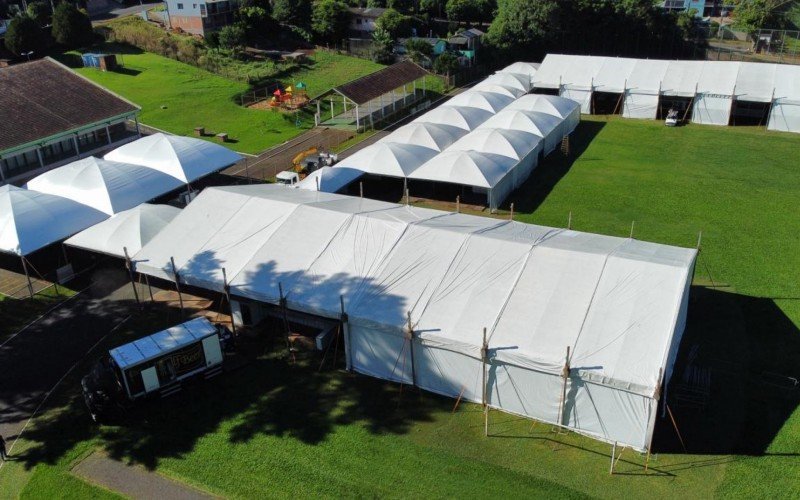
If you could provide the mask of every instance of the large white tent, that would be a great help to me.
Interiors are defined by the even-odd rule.
[[[582,113],[590,113],[593,92],[621,93],[623,97],[622,116],[634,118],[653,118],[657,116],[660,96],[691,98],[692,121],[703,124],[729,125],[735,102],[770,103],[771,107],[767,127],[772,130],[800,132],[800,67],[791,65],[729,61],[669,61],[551,54],[546,56],[538,71],[532,77],[533,89],[558,89],[560,95],[580,102]]]
[[[580,122],[580,106],[574,101],[564,98],[555,96],[539,94],[530,94],[521,97],[505,108],[507,110],[518,110],[539,112],[555,116],[561,120],[561,126],[558,132],[561,136],[571,134]]]
[[[492,82],[487,82],[484,80],[474,85],[470,90],[476,90],[492,92],[508,96],[513,98],[517,98],[527,93],[526,91],[518,87],[513,87]]]
[[[441,151],[453,143],[465,134],[466,130],[451,125],[415,122],[400,127],[388,135],[378,141],[378,143],[390,142],[401,144],[413,144],[436,150]]]
[[[105,160],[141,165],[158,170],[175,178],[184,183],[188,183],[232,165],[242,159],[240,155],[222,146],[201,139],[157,133],[152,135],[144,137],[115,149],[104,156]]]
[[[447,101],[447,105],[452,106],[470,106],[486,110],[490,112],[495,113],[502,109],[511,103],[514,99],[506,95],[492,92],[477,90],[468,90],[459,94]]]
[[[478,128],[450,146],[446,151],[475,151],[502,155],[520,161],[534,149],[536,149],[542,138],[532,133],[516,130],[489,128]]]
[[[490,111],[469,106],[451,106],[446,104],[437,107],[417,118],[412,122],[417,123],[428,123],[450,125],[469,131],[473,130],[487,119],[494,114]]]
[[[24,189],[9,185],[0,186],[0,251],[20,256],[25,256],[46,246],[60,241],[107,218],[107,214],[83,204],[63,197]]]
[[[548,154],[555,149],[562,140],[561,129],[562,120],[550,114],[534,111],[525,111],[517,109],[505,109],[484,122],[479,128],[495,128],[513,130],[518,130],[539,136],[544,139],[544,153]]]
[[[137,272],[173,280],[170,258],[174,257],[180,281],[220,292],[224,286],[221,269],[225,268],[233,296],[276,305],[284,300],[290,310],[337,320],[343,303],[347,317],[344,330],[348,366],[364,374],[418,386],[440,394],[481,402],[485,393],[489,406],[569,428],[597,439],[645,450],[650,446],[662,386],[668,383],[684,327],[696,250],[445,212],[330,194],[261,185],[206,189],[135,257]],[[484,329],[487,343],[486,356],[481,355]]]
[[[136,207],[116,214],[108,219],[86,229],[66,240],[64,244],[73,247],[122,258],[126,257],[124,249],[128,250],[128,255],[134,255],[180,213],[181,209],[168,205],[142,204]]]
[[[345,167],[359,170],[365,173],[395,177],[406,177],[419,166],[435,156],[439,151],[414,144],[401,144],[389,142],[382,142],[371,145],[340,161],[334,168],[340,168]]]
[[[139,165],[127,164],[92,157],[88,157],[46,172],[29,181],[26,187],[31,190],[61,196],[92,207],[109,215],[124,211],[181,187],[182,183],[178,179],[151,168]]]
[[[507,66],[498,72],[505,73],[512,73],[523,74],[527,76],[531,81],[535,75],[540,67],[540,63],[536,63],[524,62],[518,61]]]
[[[496,84],[516,89],[520,91],[524,94],[531,90],[531,85],[530,78],[525,74],[497,72],[483,80],[481,83],[485,85]]]

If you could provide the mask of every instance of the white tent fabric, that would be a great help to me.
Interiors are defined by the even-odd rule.
[[[499,72],[506,73],[510,73],[525,74],[532,81],[534,77],[538,71],[540,64],[538,63],[522,62],[515,62],[504,68]]]
[[[738,72],[735,84],[735,89],[736,99],[751,102],[762,102],[767,103],[772,101],[776,83],[775,78],[776,71],[778,70],[778,65],[744,62],[740,62]]]
[[[661,386],[668,381],[685,322],[695,250],[431,210],[329,194],[261,185],[206,189],[135,257],[137,271],[170,279],[170,257],[174,256],[181,281],[220,291],[222,287],[221,267],[226,268],[233,296],[274,304],[279,303],[281,288],[289,309],[338,320],[341,296],[348,319],[344,330],[348,365],[359,372],[385,379],[410,383],[447,396],[481,402],[481,348],[483,328],[488,332],[487,387],[491,407],[561,425],[606,442],[616,442],[641,450],[649,448]],[[572,348],[563,413],[558,412],[564,381],[561,377],[567,347]],[[241,221],[262,220],[244,230]],[[410,317],[412,335],[406,335]]]
[[[29,181],[26,187],[31,190],[61,196],[92,207],[109,215],[124,211],[181,187],[182,183],[174,177],[148,167],[105,160],[92,157],[88,157],[48,171]]]
[[[542,137],[531,133],[518,130],[514,130],[487,128],[478,128],[450,146],[447,151],[468,151],[472,150],[485,153],[499,154],[520,161],[533,150],[537,148],[538,144],[542,141]]]
[[[544,153],[548,154],[555,149],[562,139],[560,133],[562,120],[552,115],[545,113],[534,111],[525,111],[514,109],[508,109],[500,112],[482,124],[479,128],[496,128],[512,130],[518,130],[534,134],[544,138]]]
[[[429,123],[455,126],[467,131],[471,131],[491,116],[492,112],[482,109],[469,106],[451,106],[447,104],[437,107],[414,120],[413,123]]]
[[[636,59],[624,58],[604,58],[602,65],[594,77],[595,81],[594,90],[600,92],[623,93],[628,86],[628,81],[636,65]]]
[[[699,80],[703,71],[704,61],[671,61],[665,74],[661,87],[663,95],[683,97],[692,97],[697,93]]]
[[[323,166],[310,174],[304,179],[299,182],[296,187],[300,189],[333,193],[337,192],[350,184],[362,176],[363,172],[359,170],[342,166],[337,166],[333,167]]]
[[[412,144],[429,148],[440,152],[453,143],[465,134],[466,130],[451,125],[416,122],[404,125],[378,141],[378,143],[384,143],[388,142],[402,144]]]
[[[483,109],[490,112],[495,113],[509,105],[515,99],[502,94],[478,90],[468,90],[459,94],[447,101],[447,105],[454,106],[469,106]]]
[[[501,94],[509,97],[516,98],[527,93],[522,89],[491,82],[482,81],[472,87],[471,90],[478,90]]]
[[[103,157],[107,160],[146,166],[155,169],[172,176],[184,183],[188,183],[232,165],[242,159],[240,155],[222,146],[201,139],[156,133],[124,145],[110,152]]]
[[[559,95],[564,98],[572,100],[580,105],[581,113],[586,114],[591,114],[592,110],[591,102],[593,93],[591,90],[581,89],[576,89],[565,87],[561,89],[561,90]]]
[[[168,205],[142,204],[134,208],[119,213],[106,220],[84,230],[68,239],[64,243],[69,246],[117,257],[125,258],[124,249],[127,249],[129,257],[134,255],[180,213],[181,209]]]
[[[395,177],[406,177],[418,167],[435,156],[438,152],[437,150],[413,144],[402,144],[387,142],[381,142],[370,145],[337,163],[337,167],[346,167],[359,170],[365,173]]]
[[[669,62],[657,60],[636,60],[635,65],[628,78],[623,105],[623,116],[627,118],[653,119],[657,117],[662,82],[668,69]]]
[[[524,94],[531,90],[530,78],[525,75],[514,73],[506,73],[498,72],[484,79],[481,83],[486,85],[491,84],[497,84],[516,89],[522,92]]]
[[[800,66],[786,65],[777,65],[774,80],[775,84],[774,99],[767,129],[799,133],[800,129]]]
[[[515,109],[525,111],[535,111],[551,115],[560,118],[562,120],[561,135],[569,134],[577,127],[580,122],[580,106],[574,101],[561,97],[549,95],[537,94],[529,94],[518,99],[505,108],[507,110]]]
[[[9,185],[0,186],[0,251],[21,256],[25,256],[50,244],[58,242],[107,218],[107,214],[85,205],[63,197],[24,189]]]

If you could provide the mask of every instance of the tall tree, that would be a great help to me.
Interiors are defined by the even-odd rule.
[[[786,23],[786,12],[795,2],[784,0],[735,0],[735,7],[733,12],[734,22],[736,26],[747,31],[751,36],[760,29],[781,29],[785,27]]]
[[[491,44],[502,51],[523,52],[532,51],[536,54],[527,54],[528,58],[537,56],[557,30],[560,8],[558,0],[541,0],[537,1],[523,0],[498,0],[498,13],[489,28],[488,39]]]
[[[336,43],[346,38],[347,32],[351,18],[351,14],[346,3],[340,0],[319,0],[313,5],[312,21],[311,28],[319,39],[323,41]]]
[[[298,26],[306,28],[310,27],[312,14],[312,4],[311,0],[274,0],[272,4],[272,17],[280,23]]]
[[[57,5],[53,14],[52,29],[52,35],[56,42],[69,48],[82,47],[91,43],[93,36],[93,32],[91,22],[88,16],[74,5],[66,2],[62,2]]]
[[[28,16],[35,20],[40,26],[45,26],[50,23],[51,17],[50,5],[42,1],[35,1],[28,4],[27,11]]]
[[[9,24],[5,36],[5,45],[8,50],[18,56],[32,51],[39,56],[45,47],[44,38],[44,34],[37,22],[27,15],[21,15],[13,18]]]
[[[387,31],[392,39],[410,36],[411,26],[411,17],[403,14],[392,8],[388,8],[376,21],[376,25]]]

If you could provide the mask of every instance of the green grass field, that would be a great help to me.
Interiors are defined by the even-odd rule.
[[[89,425],[73,376],[55,396],[54,407],[32,424],[20,448],[20,459],[0,471],[0,497],[103,497],[110,494],[73,477],[68,470],[77,459],[100,446],[113,455],[226,497],[362,497],[665,498],[797,498],[800,494],[800,390],[781,386],[777,376],[798,376],[800,353],[800,220],[797,209],[800,175],[796,162],[800,137],[749,128],[683,127],[670,130],[659,123],[589,117],[572,138],[573,158],[551,155],[513,198],[517,219],[563,228],[571,210],[574,229],[626,236],[635,220],[635,238],[693,247],[701,230],[703,238],[681,357],[693,345],[700,346],[697,362],[712,369],[712,394],[705,412],[674,411],[689,452],[682,453],[671,424],[659,418],[649,472],[643,471],[644,457],[627,449],[610,477],[608,473],[610,446],[572,434],[555,434],[549,426],[492,411],[489,438],[484,438],[480,407],[464,403],[452,414],[453,400],[417,393],[365,377],[289,364],[279,355],[266,355],[244,368],[195,387],[166,402],[139,410],[125,427]],[[140,335],[164,318],[143,316],[127,326],[126,336]]]
[[[103,72],[90,68],[75,68],[79,73],[141,106],[142,110],[139,119],[145,124],[180,135],[192,135],[195,127],[202,126],[215,133],[226,132],[234,142],[227,145],[238,151],[255,154],[289,139],[314,125],[312,111],[300,113],[301,127],[296,126],[295,115],[275,111],[243,108],[235,102],[234,97],[250,89],[247,84],[233,81],[187,64],[157,55],[122,46],[106,46],[96,49],[112,53],[123,53],[122,60],[125,66],[121,71]],[[300,81],[307,83],[309,95],[314,96],[332,87],[380,69],[380,65],[369,61],[318,50],[305,67],[286,75],[278,75],[278,79],[288,86]]]

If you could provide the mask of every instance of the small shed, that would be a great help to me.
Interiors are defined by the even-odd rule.
[[[117,62],[115,54],[85,53],[81,57],[84,67],[93,67],[103,71],[114,70],[117,68]]]

